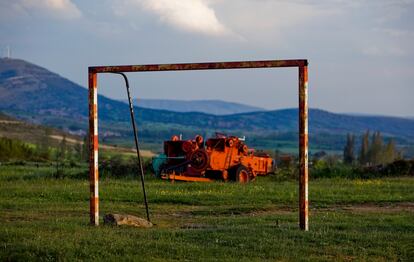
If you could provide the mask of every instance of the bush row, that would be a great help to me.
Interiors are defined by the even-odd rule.
[[[139,166],[135,157],[130,157],[126,158],[121,156],[115,156],[108,159],[102,160],[99,165],[99,171],[100,177],[114,178],[131,177],[136,176],[140,174]],[[151,160],[149,159],[143,159],[143,166],[144,172],[149,173],[153,173],[152,169]]]
[[[369,166],[353,166],[341,164],[329,165],[316,165],[310,169],[310,178],[332,178],[336,177],[349,178],[374,178],[389,177],[410,176],[414,176],[414,160],[397,160],[387,165]]]

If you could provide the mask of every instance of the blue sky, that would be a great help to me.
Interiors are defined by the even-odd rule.
[[[336,112],[359,113],[406,116],[414,116],[414,0],[322,0],[318,1],[308,0],[101,0],[78,1],[72,0],[0,0],[0,45],[3,55],[7,46],[11,46],[13,57],[24,59],[45,67],[83,86],[87,83],[87,66],[95,65],[164,63],[303,58],[309,59],[310,106]],[[187,99],[219,99],[245,103],[270,109],[297,107],[297,69],[266,69],[261,70],[143,73],[131,75],[134,96],[146,98]],[[125,98],[125,92],[118,76],[99,76],[100,93],[118,99]]]

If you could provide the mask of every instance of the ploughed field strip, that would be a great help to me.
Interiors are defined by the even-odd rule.
[[[2,167],[0,169],[0,259],[33,259],[46,256],[52,259],[114,259],[120,256],[132,259],[180,259],[195,260],[203,258],[230,260],[258,260],[267,259],[304,260],[344,260],[348,259],[371,260],[409,260],[413,255],[414,182],[414,178],[398,178],[363,180],[325,179],[310,181],[310,194],[313,200],[310,204],[310,217],[312,224],[309,233],[298,230],[297,194],[298,188],[296,181],[279,181],[273,176],[261,177],[248,184],[218,182],[206,183],[169,182],[152,178],[147,179],[148,198],[152,220],[156,225],[149,229],[127,227],[102,226],[97,228],[89,226],[89,207],[88,180],[84,178],[53,179],[51,168],[21,167]],[[138,179],[102,179],[100,186],[102,190],[100,220],[106,213],[120,213],[145,217]]]

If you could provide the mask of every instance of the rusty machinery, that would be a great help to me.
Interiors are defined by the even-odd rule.
[[[299,202],[299,225],[302,230],[308,230],[308,61],[305,59],[294,59],[290,60],[273,60],[251,61],[223,62],[193,63],[169,64],[133,65],[107,66],[93,66],[88,68],[89,90],[89,141],[90,146],[89,150],[90,154],[89,164],[90,186],[90,223],[93,225],[99,225],[99,195],[98,148],[98,94],[97,75],[104,73],[141,72],[180,71],[199,70],[245,69],[258,68],[270,68],[293,67],[298,68],[299,113],[298,117],[299,121]]]
[[[274,171],[274,161],[268,154],[261,152],[256,152],[252,149],[249,149],[242,139],[234,136],[228,136],[216,133],[215,138],[210,138],[204,143],[203,136],[197,135],[193,140],[181,140],[178,136],[174,136],[169,140],[164,142],[164,154],[158,156],[153,158],[153,165],[156,175],[164,179],[188,181],[211,181],[216,179],[220,179],[226,181],[236,181],[242,183],[246,183],[254,179],[259,175],[266,175]]]

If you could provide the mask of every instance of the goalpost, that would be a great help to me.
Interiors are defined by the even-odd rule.
[[[89,89],[89,138],[90,146],[89,150],[90,154],[89,159],[90,191],[90,223],[93,225],[99,225],[99,195],[98,154],[98,107],[97,74],[102,73],[148,72],[173,71],[206,70],[231,69],[275,68],[284,67],[298,67],[299,95],[299,195],[299,219],[300,229],[307,231],[308,229],[308,61],[304,59],[298,60],[276,60],[254,61],[222,62],[200,63],[163,64],[141,65],[101,66],[88,67]]]

